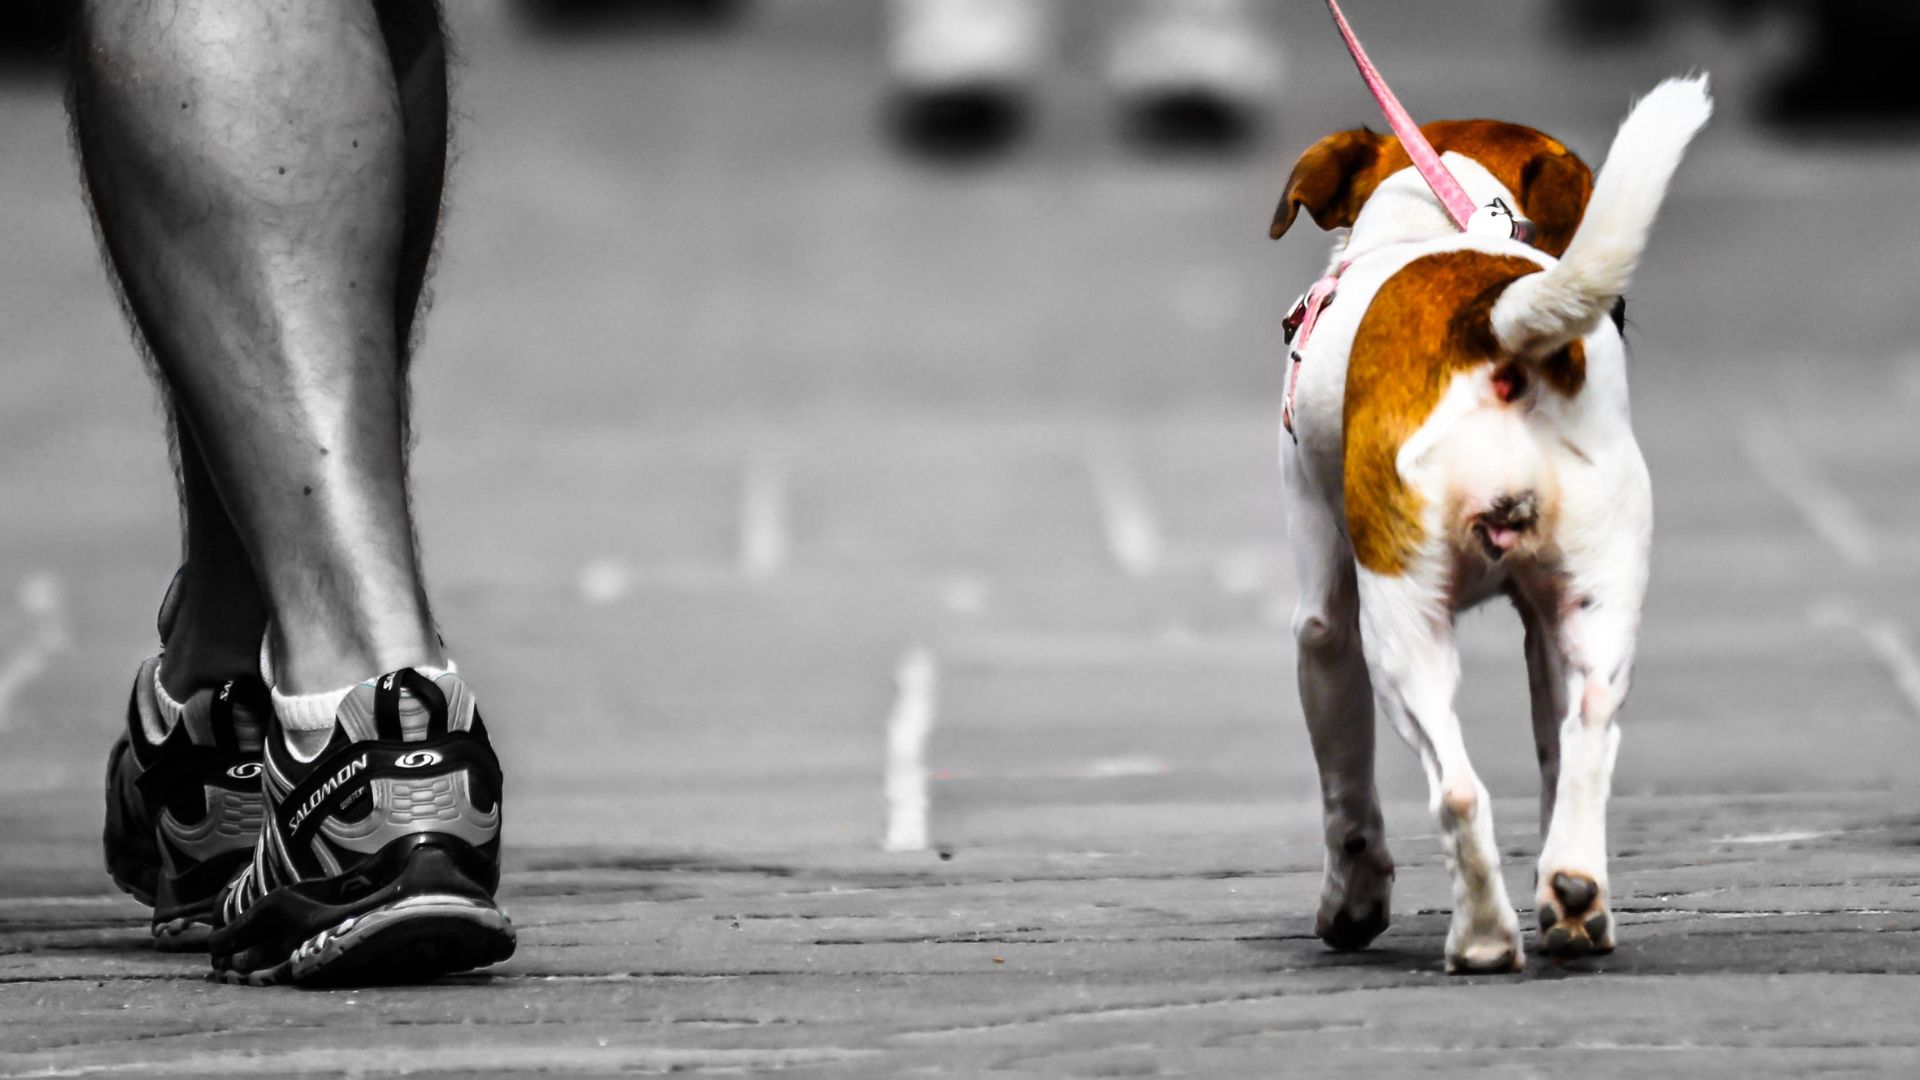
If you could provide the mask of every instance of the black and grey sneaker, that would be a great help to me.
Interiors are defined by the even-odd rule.
[[[120,888],[154,908],[152,928],[158,948],[187,949],[204,944],[204,927],[210,924],[222,889],[249,860],[265,813],[260,784],[262,735],[272,708],[267,688],[256,678],[239,678],[189,695],[181,719],[170,730],[161,718],[156,698],[159,657],[142,662],[128,705],[126,727],[110,751],[107,774],[106,819],[103,840],[108,873]]]
[[[412,669],[401,669],[355,687],[342,702],[325,745],[303,758],[276,719],[267,735],[262,783],[268,811],[253,858],[222,897],[209,947],[215,971],[223,980],[261,985],[289,982],[312,985],[418,981],[501,962],[515,951],[515,930],[493,899],[499,876],[502,773],[466,684],[452,672],[431,679]]]

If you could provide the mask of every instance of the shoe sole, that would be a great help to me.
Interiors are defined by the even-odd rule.
[[[246,972],[231,970],[215,971],[215,978],[234,985],[266,986],[287,984],[314,987],[422,982],[499,963],[514,955],[517,933],[505,913],[488,903],[456,895],[420,895],[403,898],[347,919],[306,939],[278,964]]]
[[[177,910],[170,919],[157,910],[152,927],[155,950],[163,952],[206,952],[212,925],[216,897],[188,909]]]

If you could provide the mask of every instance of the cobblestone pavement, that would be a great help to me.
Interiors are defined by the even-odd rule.
[[[508,903],[523,948],[496,972],[418,988],[253,992],[205,982],[202,959],[151,952],[138,909],[98,869],[98,772],[176,548],[159,422],[90,249],[53,86],[21,75],[0,84],[0,328],[0,589],[0,1075],[335,1075],[665,1072],[1074,1075],[1911,1075],[1920,1057],[1920,782],[1920,434],[1920,226],[1910,214],[1914,147],[1775,143],[1749,125],[1757,51],[1688,21],[1647,49],[1580,52],[1541,34],[1535,4],[1481,3],[1543,43],[1485,65],[1452,0],[1401,17],[1350,11],[1415,111],[1534,119],[1597,158],[1629,94],[1678,69],[1713,67],[1722,113],[1684,174],[1633,301],[1636,417],[1657,483],[1656,576],[1619,767],[1612,841],[1621,948],[1611,957],[1491,979],[1440,975],[1447,887],[1412,753],[1383,742],[1382,777],[1399,874],[1394,928],[1365,954],[1333,956],[1310,938],[1319,862],[1313,775],[1293,688],[1287,563],[1274,469],[1278,320],[1322,257],[1316,240],[1262,238],[1282,173],[1309,138],[1372,116],[1312,3],[1285,4],[1291,95],[1249,153],[1208,163],[1146,154],[1119,141],[1081,49],[1053,82],[1033,140],[1007,160],[953,173],[895,157],[875,137],[877,36],[868,4],[765,2],[731,35],[530,36],[497,4],[450,4],[463,45],[461,148],[431,327],[419,365],[418,485],[426,554],[451,643],[483,694],[509,766]],[[1511,890],[1529,894],[1535,783],[1515,620],[1494,609],[1463,623],[1468,742],[1494,795]]]

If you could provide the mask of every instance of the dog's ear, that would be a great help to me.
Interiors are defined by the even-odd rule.
[[[1543,149],[1522,167],[1517,195],[1527,216],[1536,228],[1535,247],[1556,257],[1562,255],[1576,232],[1593,189],[1593,178],[1590,168],[1571,152],[1560,149]]]
[[[1374,167],[1379,160],[1384,137],[1364,128],[1330,134],[1308,149],[1295,165],[1270,228],[1270,237],[1277,240],[1288,231],[1302,206],[1323,230],[1351,226],[1380,179]]]

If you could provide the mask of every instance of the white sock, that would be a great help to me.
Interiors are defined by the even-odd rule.
[[[358,686],[373,684],[369,680],[336,689],[307,694],[287,695],[275,688],[270,691],[274,711],[282,729],[288,733],[290,746],[298,757],[307,759],[324,747],[335,721],[340,704]],[[458,670],[450,658],[444,668],[430,665],[415,665],[413,669],[431,680]]]
[[[293,731],[313,731],[329,729],[333,726],[338,708],[346,696],[355,688],[351,685],[338,689],[298,695],[285,695],[276,688],[270,692],[274,711],[282,728]]]

